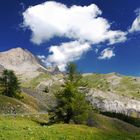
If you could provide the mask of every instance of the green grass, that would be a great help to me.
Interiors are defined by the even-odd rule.
[[[123,76],[121,80],[119,85],[113,89],[116,91],[116,92],[125,96],[126,96],[133,98],[140,99],[140,83],[135,80],[134,78],[126,76]]]
[[[127,76],[121,76],[120,81],[120,83],[116,85],[112,85],[112,83],[108,82],[108,78],[115,75],[114,73],[108,74],[98,74],[94,73],[96,74],[87,75],[83,77],[83,82],[84,80],[87,84],[89,88],[93,88],[98,89],[104,91],[113,91],[117,94],[118,94],[130,97],[131,98],[135,98],[140,99],[140,82],[136,81],[135,78]],[[21,86],[26,88],[30,88],[34,89],[35,87],[43,81],[44,81],[48,80],[52,78],[50,74],[40,74],[40,75],[25,83],[22,83]],[[64,76],[58,75],[54,75],[57,77],[61,78]],[[114,79],[115,81],[115,78]],[[59,87],[59,84],[58,85]]]
[[[106,75],[104,74],[91,74],[93,75],[88,75],[83,77],[83,80],[87,83],[89,88],[93,88],[98,89],[105,91],[108,91],[109,89],[109,84],[106,79]]]
[[[35,88],[40,82],[45,81],[45,80],[50,78],[52,76],[49,74],[43,73],[45,74],[40,74],[40,75],[25,83],[22,83],[21,85],[22,87],[31,88]]]
[[[26,116],[0,116],[0,140],[136,140],[140,139],[140,134],[138,128],[132,126],[123,122],[99,115],[95,114],[94,116],[95,122],[95,127],[90,127],[82,125],[66,124],[56,124],[47,126],[42,126],[40,125],[41,117],[36,117],[36,120],[35,118],[35,114],[34,117]],[[46,117],[47,120],[47,116],[46,115],[44,118]]]
[[[109,90],[116,92],[114,93],[118,94],[132,98],[140,99],[140,82],[139,82],[133,77],[125,76],[121,76],[120,78],[120,82],[116,85],[112,85],[112,83],[108,82],[108,77],[116,75],[113,73],[111,74],[93,74],[84,76],[83,79],[86,83],[87,82],[89,88],[93,88],[98,89],[104,91],[111,91]],[[115,81],[115,76],[114,79]]]
[[[23,97],[24,98],[20,99],[20,101],[29,106],[31,106],[29,107],[35,109],[33,110],[39,111],[39,104],[37,100],[31,96],[25,93],[21,93],[21,94]]]
[[[22,100],[18,100],[14,98],[9,97],[2,95],[0,95],[0,113],[3,114],[9,114],[13,113],[11,114],[17,113],[21,114],[22,113],[27,113],[31,112],[31,113],[35,112],[34,113],[36,112],[34,108],[32,106],[28,106],[28,104],[24,104],[24,102],[22,102]],[[26,98],[24,99],[23,100],[28,99]],[[31,99],[30,102],[31,103],[32,103]]]
[[[140,82],[136,81],[135,78],[127,76],[121,76],[120,83],[116,85],[112,85],[112,83],[108,82],[108,77],[116,75],[113,73],[109,74],[95,74],[87,75],[83,77],[83,81],[85,81],[86,82],[88,87],[91,88],[100,89],[98,90],[106,91],[106,92],[111,90],[118,94],[130,97],[131,98],[135,98],[140,99]],[[40,75],[25,83],[22,83],[22,87],[29,88],[30,88],[34,89],[37,85],[43,81],[47,81],[46,80],[51,78],[51,75],[47,74],[40,74]],[[58,74],[57,77],[59,77],[61,78]],[[59,84],[58,85],[59,87]]]

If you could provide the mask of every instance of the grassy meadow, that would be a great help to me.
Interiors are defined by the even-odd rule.
[[[103,116],[104,115],[94,114],[95,123],[94,121],[94,127],[90,127],[82,125],[70,124],[61,124],[47,125],[47,115],[43,114],[41,115],[37,115],[33,114],[35,115],[27,115],[7,116],[0,116],[0,140],[139,140],[140,138],[140,131],[138,128],[131,125],[123,122],[119,120]]]

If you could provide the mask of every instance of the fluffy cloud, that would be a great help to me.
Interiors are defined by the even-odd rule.
[[[131,33],[135,32],[140,31],[140,9],[138,9],[135,11],[137,16],[135,20],[134,20],[130,29],[129,30],[130,34]]]
[[[97,58],[100,59],[109,59],[113,57],[114,55],[115,57],[115,52],[114,54],[113,49],[109,48],[104,49],[101,53],[101,55]]]
[[[45,3],[30,7],[23,13],[24,22],[23,23],[24,27],[28,27],[32,32],[32,37],[31,39],[33,43],[39,44],[49,40],[50,39],[56,36],[61,37],[67,37],[67,38],[91,42],[93,44],[102,42],[108,40],[111,44],[124,41],[126,39],[125,35],[127,34],[119,30],[115,31],[110,30],[110,25],[108,21],[104,18],[99,16],[103,13],[102,12],[95,4],[92,4],[88,6],[77,6],[75,5],[69,8],[65,5],[57,2],[49,1],[50,2],[45,2]]]
[[[65,66],[67,62],[77,60],[81,57],[83,53],[88,51],[94,44],[99,44],[103,42],[108,42],[106,43],[112,44],[125,41],[127,33],[119,30],[111,30],[111,24],[105,18],[101,17],[102,12],[98,7],[97,5],[93,4],[92,4],[88,6],[78,6],[74,5],[70,7],[67,7],[66,5],[56,2],[52,1],[48,1],[48,2],[34,6],[29,7],[24,13],[23,11],[23,26],[28,29],[32,31],[31,41],[36,44],[40,45],[42,43],[46,42],[52,38],[55,37],[65,37],[76,41],[63,43],[61,45],[51,46],[49,50],[51,54],[49,55],[47,59],[43,58],[40,59],[44,60],[42,61],[47,63],[47,65],[58,65],[61,70],[64,70]],[[109,55],[111,52],[111,50],[106,51],[104,52],[106,56],[106,53],[109,51]]]
[[[44,55],[37,55],[37,56],[44,64],[46,61],[46,56]]]
[[[87,43],[81,43],[77,41],[73,41],[68,43],[63,43],[59,46],[51,46],[49,50],[50,54],[51,53],[46,60],[46,64],[49,65],[55,65],[53,66],[57,65],[61,71],[64,71],[65,69],[65,67],[67,63],[68,62],[72,61],[77,60],[85,53],[83,52],[87,52],[90,48],[91,49],[90,45]]]
[[[130,29],[129,28],[129,32],[132,32],[130,33],[140,31],[140,16],[138,16],[134,21]]]

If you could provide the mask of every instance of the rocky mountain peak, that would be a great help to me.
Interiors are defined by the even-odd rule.
[[[40,74],[40,69],[46,70],[45,69],[45,68],[41,65],[36,57],[37,56],[35,56],[30,52],[28,50],[24,49],[17,47],[19,48],[14,48],[4,52],[0,52],[0,65],[4,66],[4,68],[9,69],[15,71],[16,74],[21,75],[28,78],[33,77],[34,77]]]
[[[31,63],[37,64],[38,63],[36,58],[33,54],[28,51],[21,48],[16,48],[3,52],[0,53],[0,64],[4,66],[5,64],[12,65],[20,66],[22,63],[29,61]]]

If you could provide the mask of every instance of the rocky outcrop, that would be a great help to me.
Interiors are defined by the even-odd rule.
[[[60,75],[58,76],[59,75],[54,75],[56,76],[53,76],[49,79],[42,81],[36,86],[36,90],[41,91],[42,91],[46,88],[45,87],[51,88],[52,85],[63,85],[64,83],[64,79],[62,78],[64,76]],[[62,76],[61,78],[60,76],[61,76]]]
[[[105,92],[93,89],[90,89],[88,93],[87,94],[87,98],[91,103],[94,107],[98,108],[100,111],[105,112],[110,112],[121,113],[129,116],[138,117],[140,118],[140,101],[138,100],[131,99],[127,97],[122,96],[112,92]]]
[[[5,68],[1,65],[0,66],[0,76]]]

